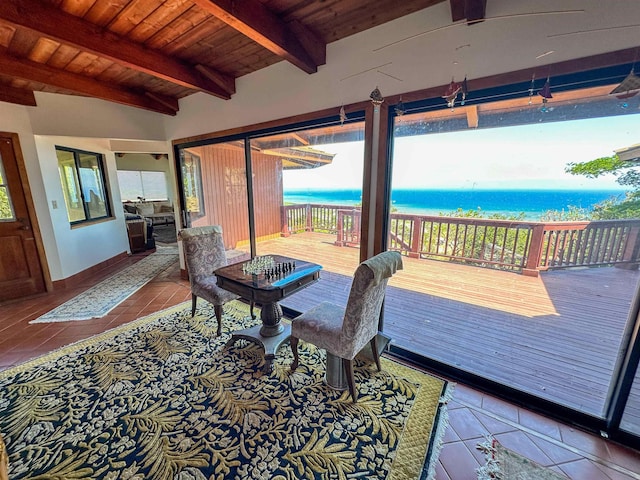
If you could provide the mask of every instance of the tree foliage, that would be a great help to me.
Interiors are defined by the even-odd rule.
[[[0,219],[9,219],[13,217],[13,215],[9,200],[6,189],[3,186],[0,190]]]
[[[617,184],[629,188],[624,196],[610,198],[594,206],[593,210],[587,219],[607,219],[640,218],[640,173],[635,162],[621,161],[617,155],[603,157],[585,162],[569,162],[564,171],[573,175],[580,175],[589,178],[597,178],[606,174],[615,175]]]

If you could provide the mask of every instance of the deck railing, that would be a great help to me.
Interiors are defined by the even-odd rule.
[[[537,275],[540,270],[585,266],[620,265],[636,266],[640,261],[640,220],[615,220],[584,222],[543,222],[511,221],[473,218],[433,216],[391,213],[388,248],[416,258],[446,260],[517,271],[530,275]],[[360,240],[361,208],[343,205],[297,204],[282,207],[282,234],[286,236],[301,231],[312,231],[336,234],[336,246],[358,245]]]

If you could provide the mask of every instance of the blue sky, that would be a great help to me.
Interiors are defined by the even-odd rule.
[[[532,189],[621,189],[612,176],[591,180],[584,177],[566,174],[564,170],[567,163],[588,161],[599,157],[612,155],[616,150],[640,143],[640,115],[626,115],[616,117],[518,126],[495,129],[479,129],[450,133],[399,138],[394,146],[393,188]],[[363,142],[344,144],[322,145],[321,150],[337,154],[332,164],[311,170],[288,171],[284,173],[285,189],[342,188],[361,189]]]

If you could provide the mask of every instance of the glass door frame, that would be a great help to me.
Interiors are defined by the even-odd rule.
[[[434,359],[425,357],[393,344],[388,348],[391,354],[419,365],[458,381],[508,400],[570,424],[574,424],[637,449],[640,448],[640,436],[621,430],[620,425],[640,361],[640,291],[636,291],[623,337],[623,344],[619,351],[624,353],[618,362],[611,378],[609,392],[606,398],[603,418],[596,417],[524,392],[467,371],[462,370]],[[384,179],[378,178],[384,192],[382,221],[376,228],[376,251],[386,251],[390,225],[391,189],[393,162],[393,133],[397,107],[401,99],[397,97],[395,104],[391,104],[385,109],[386,123],[386,145],[381,145],[385,152],[386,165],[379,165],[379,171],[384,171]],[[601,69],[556,76],[557,91],[577,89],[618,83],[626,77],[633,65],[626,63]],[[473,104],[487,103],[492,101],[526,97],[529,93],[530,80],[503,86],[494,86],[473,91]],[[448,109],[441,97],[428,96],[409,102],[404,101],[401,114]],[[381,229],[385,234],[378,234]]]
[[[184,195],[180,151],[187,148],[192,148],[235,141],[242,141],[244,146],[245,170],[247,185],[249,225],[251,257],[256,256],[256,243],[253,192],[252,161],[250,144],[252,140],[272,135],[341,124],[339,114],[327,115],[327,111],[319,112],[317,116],[311,115],[308,120],[296,122],[273,122],[278,125],[261,128],[249,129],[242,133],[228,133],[224,132],[205,138],[197,140],[173,143],[174,156],[178,186],[178,195],[180,206],[182,227],[189,227],[189,217],[186,208],[186,200]],[[367,153],[372,150],[366,146],[369,145],[366,126],[369,113],[365,112],[362,105],[356,105],[347,110],[349,118],[343,123],[347,124],[365,121],[365,151],[362,198],[370,198],[369,181],[371,177],[371,162],[367,160]],[[367,228],[367,220],[369,213],[368,202],[363,202],[362,209],[362,246],[366,245],[368,241]],[[369,257],[363,257],[363,248],[361,248],[361,261]]]

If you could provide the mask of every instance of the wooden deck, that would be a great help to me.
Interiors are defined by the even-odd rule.
[[[632,300],[640,277],[639,271],[616,268],[585,268],[544,272],[537,278],[496,270],[404,257],[404,270],[392,277],[387,290],[384,330],[398,346],[558,403],[598,416],[602,413]],[[284,301],[283,305],[302,312],[323,300],[346,304],[353,272],[358,264],[359,252],[356,248],[333,246],[335,236],[315,233],[302,233],[288,237],[258,243],[258,254],[282,254],[323,264],[324,269],[319,282]],[[628,413],[640,418],[640,406],[629,406]]]

